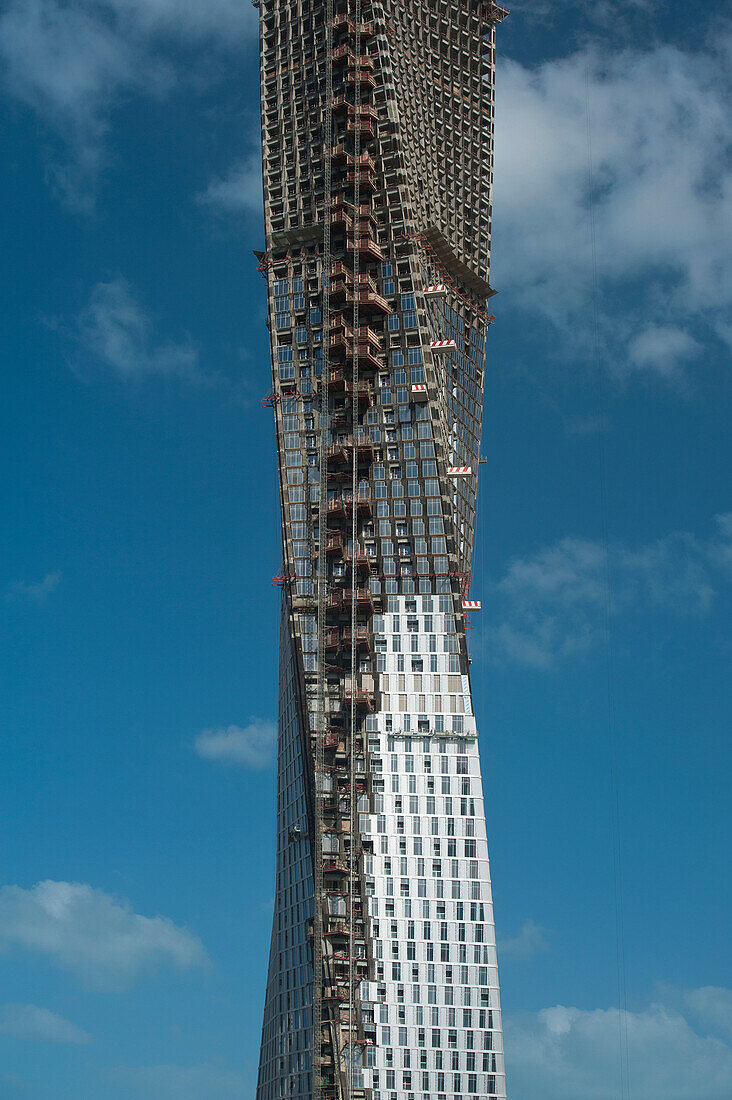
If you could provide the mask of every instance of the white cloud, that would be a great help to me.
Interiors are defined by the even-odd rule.
[[[0,1035],[6,1035],[15,1038],[72,1044],[84,1044],[90,1040],[89,1034],[61,1016],[47,1009],[27,1004],[6,1004],[0,1007]]]
[[[247,214],[261,215],[263,203],[261,154],[256,151],[234,165],[225,176],[216,178],[211,181],[205,191],[198,195],[198,201],[214,210],[226,215]]]
[[[686,1004],[706,1026],[710,1026],[732,1041],[732,990],[721,987],[709,986],[686,992],[685,997]]]
[[[558,14],[565,15],[571,10],[574,25],[578,25],[577,20],[581,18],[601,26],[611,25],[617,33],[618,22],[627,19],[635,13],[642,13],[646,16],[661,4],[664,0],[593,0],[593,4],[588,4],[586,0],[514,0],[510,7],[511,19],[528,18],[534,23],[538,20],[555,20]]]
[[[590,353],[592,264],[588,203],[588,155],[586,113],[586,73],[588,77],[596,203],[595,208],[602,355],[607,368],[619,378],[638,371],[677,383],[690,361],[699,358],[699,340],[725,338],[724,317],[732,304],[732,170],[726,151],[732,138],[732,117],[727,109],[729,40],[719,37],[717,49],[694,55],[669,46],[609,53],[591,49],[531,68],[510,60],[500,62],[497,83],[493,278],[507,301],[553,324],[558,337],[557,355],[587,358]]]
[[[603,638],[606,606],[606,577],[605,556],[602,543],[570,536],[527,557],[512,559],[500,581],[486,591],[484,603],[488,625],[483,628],[492,659],[544,668],[590,649]],[[677,615],[701,615],[708,611],[715,596],[715,574],[732,562],[732,520],[728,515],[717,517],[719,534],[706,541],[687,533],[675,533],[638,548],[612,546],[609,550],[612,613],[616,614],[656,608]]]
[[[694,1028],[682,1013],[663,1004],[653,1004],[641,1011],[621,1013],[616,1009],[587,1011],[559,1005],[536,1013],[504,1018],[504,1036],[511,1100],[615,1100],[619,1094],[620,1033],[627,1029],[630,1093],[645,1100],[727,1100],[732,1093],[732,1049],[729,1045]]]
[[[234,725],[204,730],[194,739],[194,750],[205,759],[223,763],[239,764],[252,769],[261,769],[269,766],[272,761],[274,747],[276,739],[276,727],[274,723],[257,719],[251,719],[245,728]]]
[[[109,369],[122,378],[132,381],[154,376],[172,378],[197,385],[210,385],[216,381],[213,377],[205,374],[200,366],[198,352],[189,340],[178,342],[155,339],[152,322],[135,297],[132,287],[125,279],[119,277],[107,282],[101,282],[94,287],[88,303],[78,318],[75,335],[83,355],[84,365]]]
[[[55,591],[61,581],[62,575],[61,571],[55,570],[46,574],[41,581],[35,582],[18,581],[11,584],[6,594],[6,600],[27,600],[31,602],[42,603]]]
[[[153,1065],[141,1067],[118,1067],[109,1071],[107,1075],[112,1081],[119,1083],[132,1091],[132,1095],[160,1100],[170,1097],[176,1100],[224,1100],[229,1097],[239,1098],[245,1095],[246,1082],[241,1074],[211,1065],[184,1067],[173,1065]]]
[[[508,956],[526,958],[548,951],[548,946],[543,929],[532,920],[528,919],[524,923],[519,934],[515,937],[500,941],[498,946],[499,958],[504,958]]]
[[[684,367],[701,354],[702,349],[698,342],[686,332],[676,326],[652,324],[647,325],[630,339],[628,346],[628,352],[631,363],[640,369],[655,373],[668,380],[678,379],[684,373]]]
[[[258,14],[238,0],[211,0],[204,4],[197,0],[101,0],[103,4],[136,27],[151,33],[170,35],[176,38],[198,41],[210,39],[220,46],[231,48],[238,46],[246,36],[256,33],[258,22]]]
[[[192,0],[9,0],[0,19],[0,59],[7,91],[50,124],[70,150],[70,158],[54,167],[55,178],[66,198],[80,206],[91,206],[91,185],[107,159],[104,143],[112,107],[125,94],[164,95],[192,65],[177,54],[175,48],[213,44],[222,49],[237,48],[256,29],[256,16],[251,7],[234,0],[211,0],[206,4]]]
[[[732,512],[715,515],[715,521],[719,532],[711,541],[709,549],[710,556],[717,566],[732,574]]]
[[[133,984],[145,971],[168,965],[183,970],[205,963],[206,957],[202,944],[193,934],[161,916],[150,918],[134,913],[130,905],[86,884],[44,881],[27,890],[15,885],[0,888],[0,950],[21,949],[45,955],[60,968],[74,974],[90,987],[105,990],[125,988]]]

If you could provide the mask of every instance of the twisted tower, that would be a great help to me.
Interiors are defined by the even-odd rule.
[[[268,403],[275,412],[283,539],[277,830],[277,882],[257,1100],[479,1100],[506,1097],[493,917],[480,771],[465,632],[471,567],[488,324],[495,26],[507,12],[484,0],[259,0],[266,244],[260,266],[267,280],[273,381]]]

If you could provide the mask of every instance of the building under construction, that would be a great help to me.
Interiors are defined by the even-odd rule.
[[[507,12],[483,0],[263,0],[259,3],[266,250],[258,256],[267,282],[273,389],[264,401],[275,417],[283,541],[279,716],[276,891],[257,1100],[477,1100],[506,1097],[495,939],[482,789],[466,637],[469,615],[481,606],[469,598],[488,330],[495,29]]]

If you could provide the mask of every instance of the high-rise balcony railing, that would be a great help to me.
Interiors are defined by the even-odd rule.
[[[375,78],[368,69],[363,66],[359,68],[349,66],[346,76],[346,79],[349,84],[358,85],[373,90],[377,87],[377,82]]]
[[[354,437],[349,437],[331,444],[327,448],[326,456],[329,464],[350,464],[352,460],[354,444]],[[374,451],[372,441],[367,437],[356,439],[357,457],[358,464],[361,466],[370,464],[373,460]]]
[[[357,172],[355,169],[349,169],[347,175],[347,181],[350,187],[355,187],[356,179],[358,175],[359,186],[360,190],[372,193],[377,190],[377,183],[373,169],[363,169]]]
[[[351,149],[347,147],[344,142],[339,142],[332,148],[332,158],[334,162],[339,162],[344,163],[350,167],[355,167],[375,169],[376,165],[374,160],[370,154],[366,150],[357,158]]]
[[[333,22],[333,27],[334,31],[345,30],[350,36],[355,36],[358,29],[362,38],[366,39],[374,36],[376,32],[376,25],[372,22],[362,22],[359,27],[347,14],[339,14],[334,17]]]
[[[374,140],[376,133],[376,123],[371,119],[362,117],[360,118],[349,118],[347,125],[347,134],[352,135],[359,134],[362,140]]]
[[[354,702],[357,709],[371,713],[375,710],[374,693],[358,687],[354,689],[349,686],[345,686],[343,690],[343,701],[344,707],[350,707]]]
[[[355,239],[348,239],[346,243],[346,250],[349,254],[358,251],[361,256],[366,258],[375,262],[379,262],[383,260],[384,254],[376,239],[368,234],[360,234],[357,249]]]
[[[338,342],[352,341],[354,334],[352,326],[346,321],[342,313],[336,313],[330,318],[331,347],[336,346]],[[361,345],[367,345],[375,351],[381,350],[381,339],[377,333],[368,326],[363,325],[358,328],[357,342]],[[336,344],[333,343],[335,337]]]
[[[332,57],[334,65],[348,64],[350,66],[355,66],[357,62],[356,54],[352,46],[348,43],[344,43],[334,49]],[[360,68],[369,72],[373,72],[374,66],[374,60],[370,55],[362,54],[360,58]]]

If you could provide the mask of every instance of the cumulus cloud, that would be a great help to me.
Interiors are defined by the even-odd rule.
[[[184,62],[175,49],[204,45],[227,49],[238,46],[256,29],[256,16],[251,7],[232,0],[216,0],[203,4],[190,0],[9,0],[0,19],[0,60],[6,88],[12,96],[35,111],[58,135],[71,154],[54,165],[54,177],[67,198],[81,206],[92,204],[90,186],[107,159],[105,140],[111,111],[124,94],[164,95],[174,86],[191,61]]]
[[[11,584],[6,594],[6,599],[12,601],[21,601],[25,600],[36,603],[42,603],[57,589],[62,577],[61,571],[55,570],[48,573],[39,582],[32,582],[18,581]]]
[[[663,4],[663,0],[596,0],[588,5],[586,0],[514,0],[510,7],[512,20],[526,18],[533,22],[554,20],[558,14],[565,15],[571,11],[575,20],[586,19],[589,25],[610,26],[617,32],[619,21],[628,19],[637,14],[641,14],[646,18],[658,7]]]
[[[131,286],[124,278],[118,277],[108,282],[100,282],[93,289],[88,302],[78,318],[74,333],[81,355],[77,368],[80,372],[89,367],[106,369],[131,382],[153,376],[170,378],[197,385],[209,385],[215,380],[201,369],[198,352],[188,339],[179,342],[156,339],[151,319],[139,303]]]
[[[627,1030],[630,1083],[632,1094],[647,1100],[726,1100],[732,1093],[732,1046],[693,1027],[683,1013],[658,1002],[641,1011],[622,1013],[615,1009],[585,1011],[576,1008],[560,1006],[504,1019],[504,1037],[512,1100],[615,1100],[619,1094],[619,1036]]]
[[[591,649],[603,638],[606,601],[605,550],[600,542],[569,536],[526,557],[512,559],[500,581],[487,589],[486,611],[490,625],[484,630],[492,658],[543,668]],[[609,550],[611,585],[611,605],[613,614],[655,608],[679,615],[702,615],[709,610],[715,595],[715,577],[722,579],[732,549],[732,523],[728,514],[717,517],[717,533],[706,541],[688,533],[673,533],[643,547],[612,546]]]
[[[721,37],[716,50],[694,54],[661,44],[647,51],[628,49],[608,54],[589,47],[570,56],[529,67],[510,60],[500,61],[497,83],[493,278],[510,303],[546,321],[555,329],[557,356],[586,358],[590,355],[592,265],[588,180],[587,101],[590,107],[602,355],[606,367],[619,379],[641,372],[676,384],[697,357],[701,340],[727,339],[726,317],[732,302],[732,169],[727,152],[732,138],[732,118],[728,110],[729,40]]]
[[[86,884],[45,881],[28,890],[16,885],[0,888],[0,951],[20,949],[44,955],[60,968],[73,974],[89,987],[102,990],[128,988],[146,971],[169,965],[182,971],[202,964],[207,960],[202,944],[193,934],[164,917],[147,917],[134,913],[130,905]]]
[[[215,211],[225,215],[261,215],[263,202],[261,157],[258,151],[233,165],[226,175],[212,179],[206,190],[197,196],[199,202]]]
[[[548,950],[548,946],[543,929],[532,920],[528,919],[524,923],[519,934],[515,937],[501,940],[498,946],[500,959],[508,956],[523,958],[534,956]]]
[[[732,1042],[732,990],[721,987],[708,986],[685,992],[685,1001],[688,1008],[692,1010],[700,1021],[714,1030],[718,1030],[723,1036]]]
[[[242,1074],[212,1065],[201,1065],[186,1067],[162,1064],[142,1067],[117,1067],[107,1072],[109,1079],[131,1090],[135,1096],[148,1097],[160,1100],[169,1097],[178,1100],[224,1100],[229,1097],[239,1098],[245,1095],[246,1083]]]
[[[685,367],[703,352],[699,343],[683,329],[670,325],[649,324],[633,335],[628,344],[628,353],[631,364],[642,370],[655,373],[668,380],[682,380]]]
[[[272,761],[276,735],[276,727],[274,723],[257,719],[251,719],[245,728],[234,725],[204,730],[194,739],[194,748],[198,755],[205,759],[227,764],[237,764],[253,769],[260,769],[268,767]]]
[[[0,1007],[0,1034],[14,1038],[72,1044],[84,1044],[90,1040],[89,1034],[61,1016],[47,1009],[27,1004],[6,1004]]]

